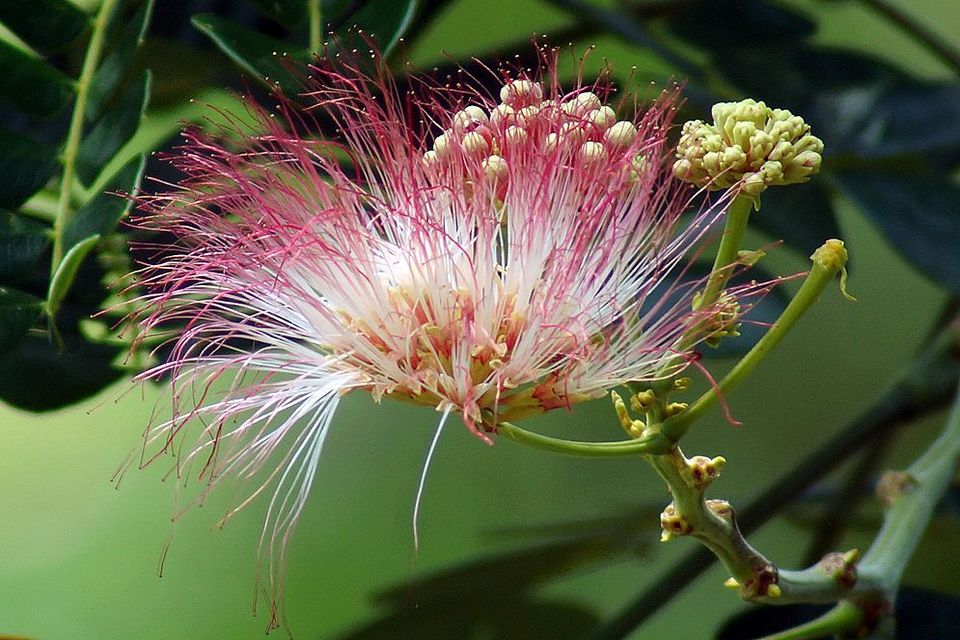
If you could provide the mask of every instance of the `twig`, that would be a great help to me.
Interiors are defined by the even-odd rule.
[[[807,565],[817,562],[824,554],[832,549],[846,529],[850,514],[854,514],[864,500],[869,494],[867,490],[871,473],[876,469],[890,441],[892,433],[888,431],[877,436],[850,471],[842,485],[826,506],[822,521],[815,531],[802,564]]]
[[[908,423],[943,407],[949,399],[958,369],[954,354],[958,340],[951,327],[940,332],[916,359],[898,375],[889,390],[844,429],[809,455],[751,502],[738,515],[738,524],[744,535],[748,535],[765,523],[783,506],[797,498],[811,485],[869,443],[871,439],[901,424]],[[708,549],[698,546],[678,561],[619,614],[601,626],[593,636],[598,640],[612,640],[625,637],[685,588],[717,559]]]

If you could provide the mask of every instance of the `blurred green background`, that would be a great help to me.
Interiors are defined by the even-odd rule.
[[[127,454],[135,450],[161,392],[153,386],[133,388],[124,381],[76,407],[40,415],[0,408],[0,632],[39,638],[244,638],[261,636],[267,618],[251,616],[255,554],[263,506],[258,502],[221,531],[213,527],[231,497],[228,490],[171,526],[170,517],[175,485],[161,480],[166,462],[127,474],[117,489],[109,481]],[[308,504],[288,558],[287,617],[296,638],[336,638],[388,611],[373,599],[378,592],[400,586],[411,608],[419,602],[415,579],[481,556],[542,542],[535,527],[627,513],[644,505],[663,506],[666,491],[643,461],[574,459],[534,451],[504,440],[489,448],[460,428],[445,431],[431,469],[423,504],[420,551],[413,550],[411,519],[416,482],[438,414],[392,403],[376,406],[366,397],[352,394],[341,406]],[[691,431],[684,446],[686,453],[723,454],[730,464],[711,494],[741,504],[869,403],[922,340],[944,299],[943,293],[904,262],[851,205],[840,200],[840,225],[853,257],[850,290],[860,301],[849,304],[832,289],[755,376],[728,398],[743,427],[733,428],[715,414]],[[548,3],[531,0],[456,0],[408,52],[416,63],[429,66],[444,50],[455,58],[490,51],[536,32],[548,34],[571,25],[571,17]],[[617,556],[548,581],[536,591],[547,601],[579,604],[603,616],[615,613],[694,542],[682,539],[660,546],[656,519],[651,517],[640,556]],[[819,17],[817,41],[857,46],[929,78],[949,77],[949,70],[858,2],[819,2],[811,0],[781,3]],[[716,567],[655,617],[636,637],[708,638],[726,616],[743,607],[736,594],[720,587],[725,575]],[[960,549],[956,520],[935,524],[906,578],[910,584],[930,584],[960,592],[960,575],[953,560]],[[621,437],[608,402],[599,401],[569,414],[554,414],[529,426],[576,439],[613,439]],[[799,564],[806,532],[795,520],[779,518],[752,539],[781,566]],[[960,7],[937,0],[895,2],[960,47]],[[626,67],[651,57],[610,37],[596,39],[597,56]],[[505,606],[506,594],[464,584],[454,596],[493,611]],[[938,419],[898,440],[891,463],[907,459],[922,446]],[[805,269],[806,257],[781,248],[769,258],[768,269],[783,274]],[[167,536],[174,535],[161,579],[156,566]],[[851,545],[868,542],[867,531],[846,541]],[[758,235],[747,244],[758,247],[770,241]]]

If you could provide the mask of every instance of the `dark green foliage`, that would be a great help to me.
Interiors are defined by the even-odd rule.
[[[303,22],[307,14],[309,0],[250,0],[252,4],[256,5],[260,10],[278,23],[288,28],[293,28]],[[320,0],[313,0],[319,3]]]
[[[33,48],[46,53],[53,53],[61,51],[69,46],[89,29],[89,18],[68,0],[35,0],[25,1],[9,0],[0,3],[0,21]]]
[[[133,65],[138,50],[143,42],[152,12],[153,0],[142,4],[127,23],[120,24],[115,29],[116,35],[108,40],[106,52],[90,86],[86,117],[89,122],[96,122],[117,96],[120,85],[134,72]]]
[[[40,316],[43,310],[43,301],[20,291],[0,286],[0,358],[16,346],[29,329]]]
[[[64,234],[64,246],[68,249],[85,238],[95,235],[105,236],[114,231],[118,223],[129,211],[132,206],[132,201],[124,195],[135,193],[139,188],[145,166],[145,157],[136,157],[108,181],[104,192],[96,196],[77,211],[66,227]]]
[[[57,166],[56,151],[48,145],[25,135],[0,129],[0,197],[0,208],[16,209],[47,182],[53,174]]]
[[[145,71],[122,87],[112,103],[84,138],[77,159],[77,174],[84,183],[89,184],[93,183],[100,171],[132,136],[140,124],[149,99],[150,84],[150,73]]]
[[[39,222],[13,214],[7,211],[0,211],[0,285],[17,285],[31,279],[39,268],[42,255],[49,242],[46,226]]]
[[[206,35],[235,63],[258,80],[270,83],[279,82],[287,91],[295,91],[299,85],[289,73],[297,61],[302,62],[309,60],[309,54],[305,48],[298,48],[249,28],[211,14],[202,14],[192,17],[193,25]]]
[[[809,255],[827,239],[840,237],[840,230],[837,223],[828,189],[821,180],[814,179],[806,183],[768,189],[763,195],[761,210],[752,214],[750,223],[774,240],[782,240],[786,245],[795,249],[805,256]]]
[[[855,202],[874,222],[894,248],[938,283],[956,293],[960,293],[960,202],[960,187],[935,176],[895,173],[874,169],[838,172],[835,176],[836,185]]]
[[[71,79],[43,60],[35,58],[8,43],[0,41],[0,76],[3,80],[0,84],[0,99],[26,114],[38,116],[50,116],[60,111],[71,98],[73,83]]]

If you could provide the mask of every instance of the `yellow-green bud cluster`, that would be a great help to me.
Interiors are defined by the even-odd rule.
[[[712,108],[713,125],[697,119],[684,124],[676,153],[678,158],[674,165],[674,174],[681,180],[712,189],[724,189],[739,185],[745,195],[756,199],[768,186],[801,183],[820,170],[823,143],[820,139],[810,134],[810,126],[787,110],[769,108],[762,102],[747,99],[739,102],[719,103]]]
[[[739,336],[741,308],[739,303],[734,295],[725,290],[720,293],[714,305],[711,315],[706,318],[702,329],[706,335],[705,343],[711,347],[716,348],[724,338]],[[696,304],[699,298],[693,303]]]

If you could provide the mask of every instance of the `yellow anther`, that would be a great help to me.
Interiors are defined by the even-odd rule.
[[[767,588],[766,596],[774,599],[778,598],[782,595],[782,591],[780,587],[776,584],[770,584]]]
[[[740,589],[740,583],[734,578],[730,576],[723,584],[724,587],[731,589]]]

